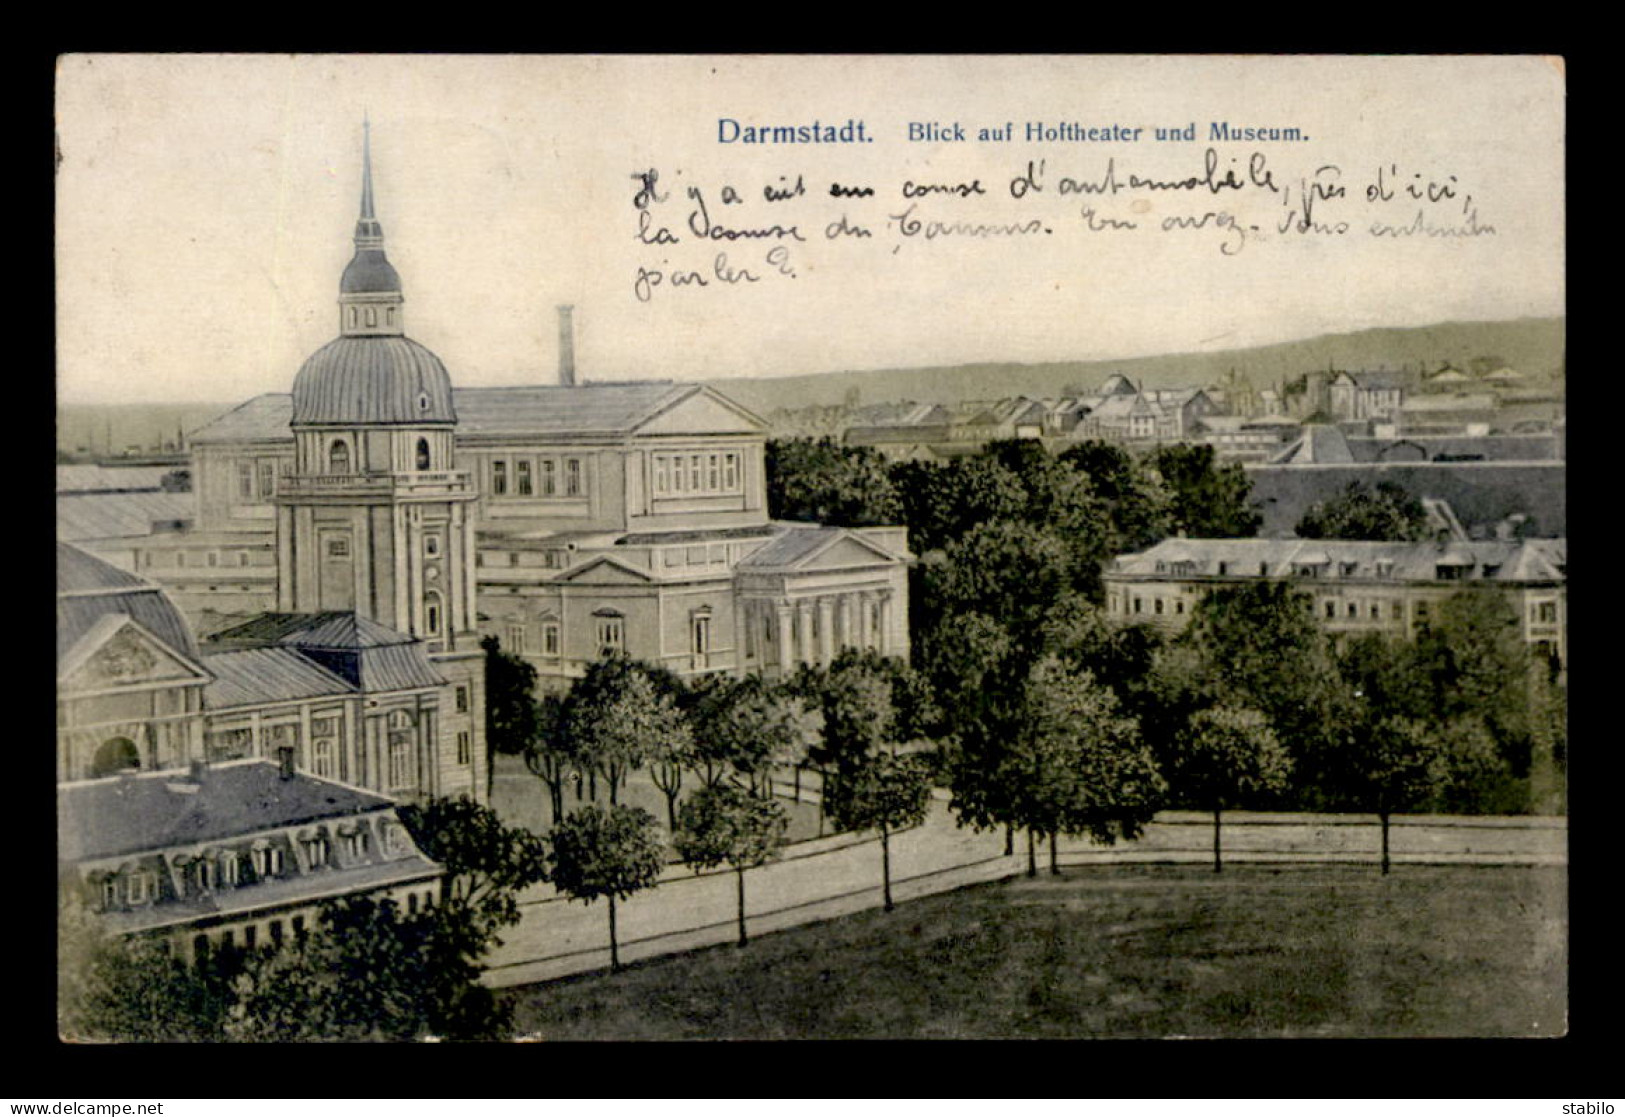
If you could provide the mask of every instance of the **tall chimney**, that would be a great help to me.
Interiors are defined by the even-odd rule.
[[[573,306],[561,304],[558,308],[559,324],[559,383],[563,386],[575,386],[575,376],[574,346],[572,316]]]

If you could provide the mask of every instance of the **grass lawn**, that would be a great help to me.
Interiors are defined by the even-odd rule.
[[[1540,867],[1400,866],[1387,879],[1367,865],[1229,865],[1221,878],[1198,866],[1141,866],[1069,868],[1062,877],[1021,878],[908,902],[889,915],[874,911],[762,936],[745,948],[719,947],[642,963],[616,975],[594,974],[507,991],[519,1029],[546,1039],[1260,1037],[1550,1036],[1564,1033],[1566,1009],[1566,870]]]

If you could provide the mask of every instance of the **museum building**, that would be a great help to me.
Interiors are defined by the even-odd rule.
[[[370,149],[364,155],[361,211],[352,260],[339,283],[340,336],[308,359],[288,394],[258,396],[191,434],[196,521],[143,539],[133,553],[137,572],[164,585],[202,633],[232,629],[259,612],[350,612],[420,640],[441,673],[467,681],[482,636],[535,664],[544,684],[561,689],[608,649],[687,675],[712,672],[786,674],[802,663],[826,663],[845,646],[908,655],[906,531],[901,527],[838,528],[770,521],[766,508],[765,422],[707,385],[653,381],[576,383],[570,308],[560,308],[560,383],[508,388],[453,388],[443,361],[404,333],[404,297],[374,213]]]

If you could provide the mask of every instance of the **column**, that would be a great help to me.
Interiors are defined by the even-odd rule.
[[[831,662],[834,656],[833,606],[834,602],[832,598],[825,596],[818,599],[816,605],[818,620],[818,646],[819,662],[826,667]]]
[[[789,604],[780,602],[776,607],[776,648],[779,667],[782,674],[788,675],[792,669],[791,642],[792,631],[791,622],[791,608]]]
[[[859,616],[859,647],[868,648],[873,645],[872,618],[870,606],[872,596],[866,592],[861,592],[856,595],[856,606]]]
[[[877,649],[883,653],[887,652],[890,644],[891,606],[890,592],[882,592],[878,597],[878,629],[876,644]]]
[[[814,647],[812,633],[813,606],[810,601],[803,600],[796,603],[797,617],[799,628],[799,646],[796,652],[801,663],[814,663]]]
[[[837,600],[840,631],[839,648],[851,647],[855,642],[853,624],[853,595],[849,593],[842,593]]]

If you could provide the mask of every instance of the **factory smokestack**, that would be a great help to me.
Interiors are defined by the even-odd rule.
[[[574,386],[576,382],[575,375],[574,345],[572,315],[573,307],[568,305],[559,305],[558,310],[559,338],[559,383],[563,386]]]

